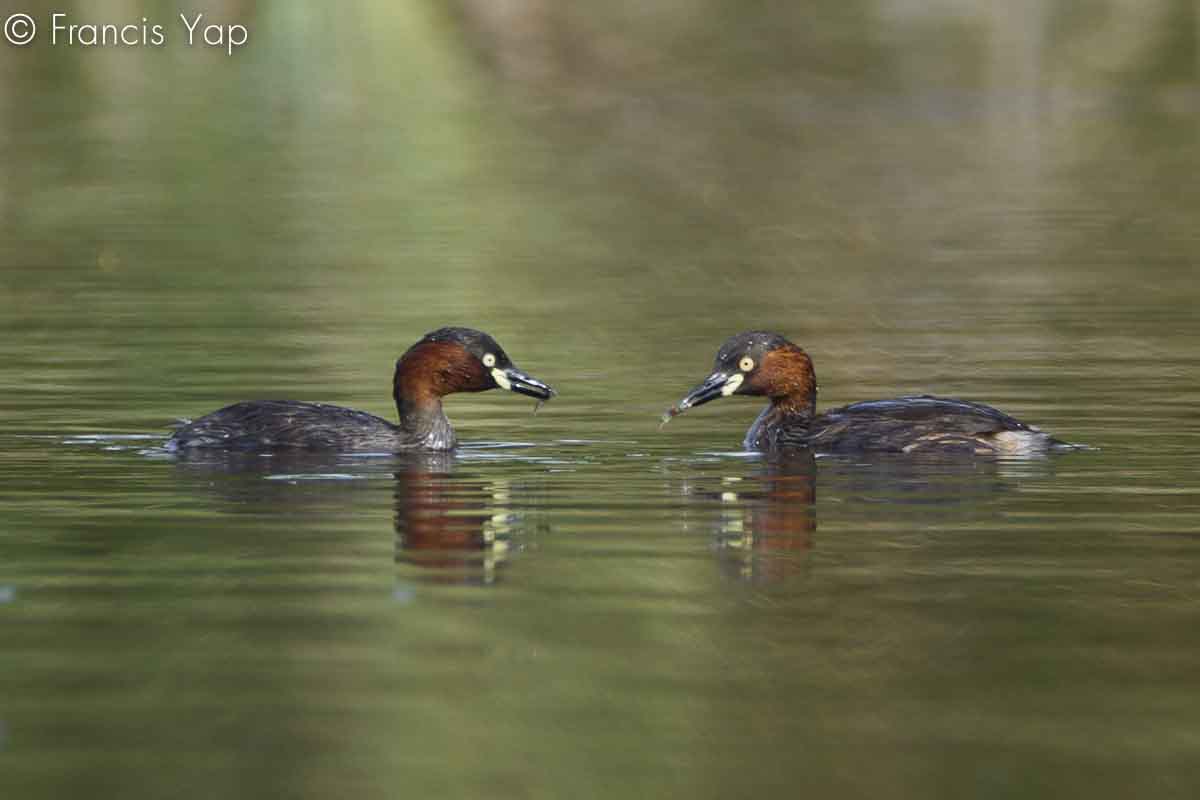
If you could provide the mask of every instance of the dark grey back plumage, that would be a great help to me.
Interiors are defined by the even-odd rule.
[[[807,422],[774,418],[775,408],[768,407],[747,433],[746,447],[769,450],[783,447],[807,447],[819,452],[885,451],[910,452],[927,450],[1007,453],[1043,449],[1061,443],[1040,431],[988,405],[950,398],[921,395],[856,403],[824,412]]]
[[[421,444],[397,425],[369,413],[330,404],[281,400],[267,400],[236,403],[208,414],[179,428],[167,441],[167,448],[173,450],[197,447],[221,447],[231,449],[295,448],[358,451],[369,450],[392,451],[417,447]]]

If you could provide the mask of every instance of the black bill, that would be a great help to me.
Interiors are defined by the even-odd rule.
[[[498,385],[503,388],[544,401],[551,399],[557,393],[550,386],[528,375],[516,368],[511,366],[502,370],[496,369],[493,374]]]

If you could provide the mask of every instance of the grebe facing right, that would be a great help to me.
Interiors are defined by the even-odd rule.
[[[777,333],[754,331],[733,336],[720,347],[712,373],[663,416],[664,422],[691,408],[730,395],[766,396],[771,401],[746,433],[743,449],[768,452],[789,448],[806,448],[819,452],[957,452],[1004,455],[1036,455],[1055,449],[1078,449],[989,406],[968,401],[924,395],[860,402],[815,414],[816,380],[810,356],[802,349]]]
[[[456,446],[456,435],[442,409],[442,397],[455,392],[476,392],[500,388],[547,401],[555,395],[554,389],[518,369],[491,335],[467,328],[447,327],[429,333],[405,352],[395,365],[393,394],[399,417],[398,425],[368,413],[328,404],[283,400],[241,402],[212,412],[179,428],[166,443],[167,450],[177,451],[195,448],[223,448],[229,450],[260,450],[291,449],[394,452],[416,450],[448,451]]]

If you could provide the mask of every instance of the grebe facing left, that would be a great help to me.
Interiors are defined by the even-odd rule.
[[[405,352],[396,364],[392,391],[399,416],[399,425],[368,413],[330,404],[283,400],[249,401],[227,406],[180,427],[165,444],[172,451],[194,448],[221,448],[234,450],[309,449],[364,451],[450,450],[456,446],[456,435],[442,409],[442,397],[457,392],[477,392],[501,388],[546,401],[555,395],[553,388],[518,369],[491,335],[467,328],[449,326],[429,333]]]
[[[817,384],[811,359],[804,350],[776,333],[755,331],[731,337],[720,347],[712,373],[664,415],[664,422],[691,408],[730,395],[766,396],[771,401],[746,433],[743,449],[769,452],[789,448],[806,448],[819,452],[885,451],[906,453],[938,451],[1006,455],[1034,455],[1054,449],[1078,449],[989,406],[962,400],[925,395],[861,402],[815,414]]]

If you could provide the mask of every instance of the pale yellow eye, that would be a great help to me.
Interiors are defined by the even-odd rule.
[[[491,368],[495,366],[496,362],[496,358],[494,354],[488,353],[483,356],[482,361],[485,367]]]
[[[749,372],[754,369],[755,363],[751,357],[745,356],[739,361],[739,368],[744,372]]]

